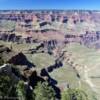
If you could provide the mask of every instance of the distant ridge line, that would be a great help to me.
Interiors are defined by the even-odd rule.
[[[90,9],[91,10],[85,9],[6,9],[8,10],[4,9],[5,10],[1,9],[0,10],[1,11],[93,11],[100,12],[100,10],[92,10]]]

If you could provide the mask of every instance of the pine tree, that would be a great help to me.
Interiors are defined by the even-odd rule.
[[[39,82],[35,88],[34,91],[35,96],[35,100],[55,100],[55,93],[52,87],[47,84],[49,83],[45,82],[42,82],[44,83]]]
[[[11,83],[10,85],[11,80],[9,76],[4,75],[0,75],[0,96],[8,96],[8,91],[10,87]]]
[[[25,88],[24,81],[19,81],[16,88],[17,95],[19,100],[26,100],[26,92]]]

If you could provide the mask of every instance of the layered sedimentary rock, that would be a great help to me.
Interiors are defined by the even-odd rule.
[[[20,11],[14,10],[16,11],[0,11],[0,39],[6,41],[10,42],[9,41],[21,43],[34,43],[32,42],[36,40],[41,41],[48,41],[55,40],[59,42],[66,42],[64,43],[72,42],[76,42],[87,45],[87,46],[92,45],[95,45],[96,47],[97,48],[99,44],[100,43],[95,41],[99,41],[100,34],[100,11],[96,11],[80,10],[70,10],[66,11],[54,10],[49,11],[51,10],[44,11],[46,10],[40,11],[27,10],[25,11]],[[91,43],[92,43],[94,44],[91,45]]]

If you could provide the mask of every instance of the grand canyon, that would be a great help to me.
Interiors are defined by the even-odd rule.
[[[8,94],[11,89],[15,89],[14,84],[19,84],[19,81],[23,81],[26,89],[26,92],[31,94],[30,91],[33,91],[38,82],[46,82],[52,87],[55,92],[55,98],[49,100],[64,100],[66,99],[61,99],[63,91],[68,88],[80,88],[86,92],[87,98],[81,99],[67,99],[70,100],[100,100],[100,63],[100,11],[96,10],[1,10],[0,13],[0,77],[1,77],[0,81],[1,82],[2,76],[9,76],[12,81],[10,86],[9,84],[10,89],[8,88],[7,96],[12,97],[16,94]],[[30,97],[32,99],[25,99],[25,97],[19,99],[19,97],[11,99],[12,100],[33,100],[28,93],[26,97]],[[2,94],[0,89],[0,95]],[[43,100],[48,100],[46,99],[40,99]],[[40,100],[39,98],[35,100]],[[2,84],[0,83],[0,87]]]

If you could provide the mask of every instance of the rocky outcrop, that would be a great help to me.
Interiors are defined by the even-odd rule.
[[[65,35],[65,41],[64,42],[65,44],[74,42],[79,43],[88,47],[92,47],[99,48],[100,46],[99,47],[100,41],[100,32],[99,31],[93,32],[88,32],[88,30],[85,34],[81,35],[72,35],[68,34],[70,35]]]
[[[3,64],[5,65],[0,66],[0,75],[4,74],[10,76],[14,81],[18,82],[19,81],[19,77],[18,74],[15,74],[12,69],[12,65],[8,64]],[[13,68],[14,68],[14,67],[13,66]],[[17,73],[17,70],[16,71]]]
[[[21,53],[19,53],[16,55],[11,57],[7,62],[15,65],[27,65],[29,68],[34,67],[35,67],[35,65],[28,61],[26,57],[23,53],[19,52]]]

